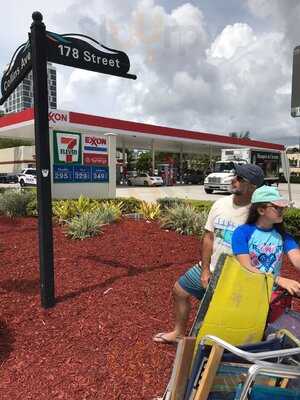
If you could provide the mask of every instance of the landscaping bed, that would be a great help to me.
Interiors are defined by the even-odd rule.
[[[152,340],[153,334],[173,327],[171,289],[178,276],[200,258],[199,239],[193,236],[182,236],[174,232],[162,230],[157,222],[137,221],[124,218],[118,223],[106,226],[100,236],[77,242],[66,237],[62,227],[54,225],[55,276],[57,305],[53,308],[44,311],[40,305],[37,219],[31,218],[11,219],[0,216],[0,367],[0,391],[3,400],[31,399],[90,400],[98,399],[119,400],[149,400],[162,394],[169,377],[175,350],[174,346],[155,344]],[[286,276],[300,278],[300,273],[295,274],[286,261],[284,271]],[[294,306],[300,310],[299,303]]]

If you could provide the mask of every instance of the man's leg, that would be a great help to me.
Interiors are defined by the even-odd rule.
[[[157,342],[163,343],[174,342],[178,341],[178,338],[185,335],[190,311],[190,297],[193,296],[201,299],[205,293],[205,289],[201,286],[200,282],[201,272],[201,268],[197,265],[189,269],[186,274],[180,277],[179,279],[175,284],[173,290],[173,295],[175,311],[175,323],[174,330],[170,332],[160,333],[154,336],[153,340]]]

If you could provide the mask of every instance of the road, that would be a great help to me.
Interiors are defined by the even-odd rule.
[[[206,194],[202,185],[179,185],[175,186],[151,187],[136,187],[118,186],[116,190],[117,197],[133,197],[150,202],[152,202],[159,198],[166,197],[175,197],[202,200],[211,200],[213,201],[225,195],[220,192],[213,194]],[[295,207],[300,208],[300,184],[291,184],[292,198]],[[284,197],[288,198],[288,184],[279,184],[279,190]],[[19,184],[0,184],[0,187],[7,187],[14,188],[19,187]]]

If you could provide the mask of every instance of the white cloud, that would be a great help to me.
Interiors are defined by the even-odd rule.
[[[203,131],[226,133],[231,131],[250,130],[252,137],[280,142],[285,138],[298,135],[297,121],[290,118],[290,97],[292,50],[294,46],[300,44],[300,4],[299,0],[245,0],[254,18],[250,21],[238,18],[221,27],[215,36],[210,35],[217,30],[207,25],[208,18],[201,9],[201,2],[176,1],[177,6],[172,8],[172,2],[165,8],[166,1],[154,0],[84,0],[52,1],[43,6],[36,0],[29,0],[25,3],[15,0],[6,3],[5,12],[1,14],[0,68],[4,66],[18,44],[23,42],[31,24],[31,12],[37,9],[42,11],[48,29],[60,33],[74,32],[89,35],[105,45],[126,51],[131,61],[131,72],[139,77],[135,81],[58,66],[57,67],[59,81],[58,96],[59,107],[81,112]],[[211,13],[219,12],[211,1]],[[238,14],[235,9],[233,15],[242,15],[242,6]],[[230,0],[225,6],[230,7]]]
[[[247,49],[247,47],[257,40],[251,27],[246,24],[237,23],[235,24],[226,26],[220,35],[215,39],[210,48],[207,52],[208,57],[211,58],[211,62],[215,57],[216,59],[220,58],[231,59],[235,53],[242,49]]]

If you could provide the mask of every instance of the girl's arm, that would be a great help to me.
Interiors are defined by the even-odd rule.
[[[278,276],[277,278],[276,276],[275,282],[277,285],[286,290],[293,296],[300,296],[300,283],[294,280]]]
[[[287,254],[291,262],[296,268],[300,270],[300,249],[298,248],[290,250]]]
[[[238,254],[240,255],[236,255],[236,257],[240,264],[246,268],[250,271],[256,273],[261,273],[259,269],[251,265],[251,260],[249,254]]]
[[[287,290],[291,295],[295,295],[300,296],[300,284],[298,281],[278,276],[275,281],[279,286]],[[287,252],[288,257],[293,265],[294,266],[299,270],[300,270],[300,250],[299,248],[295,248]]]

